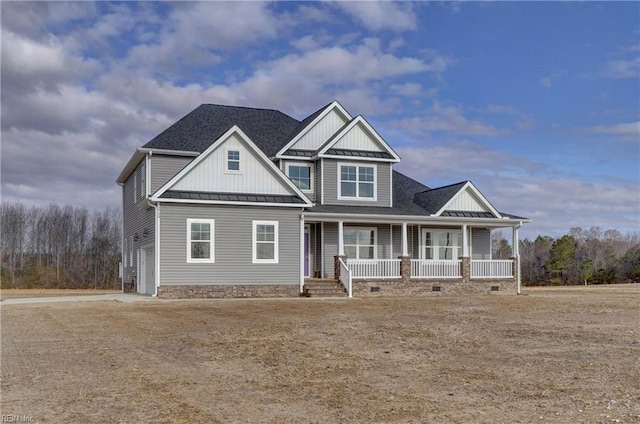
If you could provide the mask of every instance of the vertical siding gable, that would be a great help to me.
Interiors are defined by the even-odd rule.
[[[344,116],[336,110],[334,109],[305,133],[290,149],[305,150],[316,150],[320,147],[328,140],[341,128],[348,122],[348,117]]]
[[[456,197],[446,209],[449,210],[462,211],[485,212],[489,212],[490,210],[468,187],[467,189],[459,193]]]
[[[336,149],[343,149],[380,152],[386,152],[387,150],[376,141],[375,142],[374,136],[362,123],[358,123],[343,135],[332,147]]]
[[[266,165],[262,160],[246,143],[241,137],[234,133],[221,143],[171,187],[172,190],[239,193],[272,194],[291,195],[296,193],[284,184]],[[241,168],[239,173],[226,172],[226,161],[227,149],[239,150],[241,158]]]

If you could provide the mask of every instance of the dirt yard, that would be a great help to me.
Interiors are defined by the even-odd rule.
[[[1,403],[2,423],[17,418],[33,423],[208,423],[224,422],[259,423],[420,423],[633,423],[640,422],[640,285],[594,287],[526,289],[523,296],[497,295],[417,298],[166,301],[133,303],[91,302],[2,306]]]

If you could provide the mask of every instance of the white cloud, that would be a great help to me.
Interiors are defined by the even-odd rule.
[[[626,137],[631,137],[636,139],[634,140],[640,140],[640,120],[635,122],[621,123],[617,124],[609,125],[586,127],[581,128],[581,130],[588,132],[612,135]]]
[[[465,117],[461,107],[453,106],[443,106],[436,100],[431,107],[425,111],[424,115],[411,117],[392,121],[391,125],[398,128],[403,128],[417,134],[421,134],[439,131],[463,135],[490,136],[498,136],[506,133],[508,131],[499,129],[492,125],[485,123],[478,119],[470,119]]]
[[[603,76],[611,78],[636,78],[640,77],[640,56],[635,58],[631,59],[616,60],[608,62],[602,74]]]
[[[414,12],[411,4],[386,1],[340,1],[332,4],[338,7],[366,28],[376,31],[387,29],[396,31],[417,30],[417,18]]]
[[[548,166],[467,142],[451,142],[445,146],[441,145],[417,148],[400,148],[396,149],[403,159],[397,168],[409,176],[432,187],[471,179],[499,211],[532,218],[533,222],[522,229],[523,236],[534,237],[539,234],[557,235],[565,233],[572,227],[588,228],[592,226],[630,230],[640,228],[640,193],[636,182],[627,181],[616,184],[595,184],[563,177],[550,179]]]

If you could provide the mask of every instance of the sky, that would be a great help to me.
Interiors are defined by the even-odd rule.
[[[1,2],[1,201],[20,201],[31,206],[53,202],[97,208],[120,207],[121,189],[114,181],[135,150],[202,103],[208,103],[278,109],[300,120],[336,99],[354,116],[363,115],[402,158],[396,169],[433,188],[470,179],[500,211],[532,218],[520,233],[532,239],[539,234],[558,236],[577,226],[640,232],[640,2],[175,2]]]

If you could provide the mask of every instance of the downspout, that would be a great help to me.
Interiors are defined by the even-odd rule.
[[[124,262],[124,256],[126,253],[124,247],[124,212],[125,192],[123,183],[118,183],[122,188],[122,203],[121,220],[121,260],[120,265],[122,270],[121,281],[121,290],[123,294],[124,292],[125,271]]]

